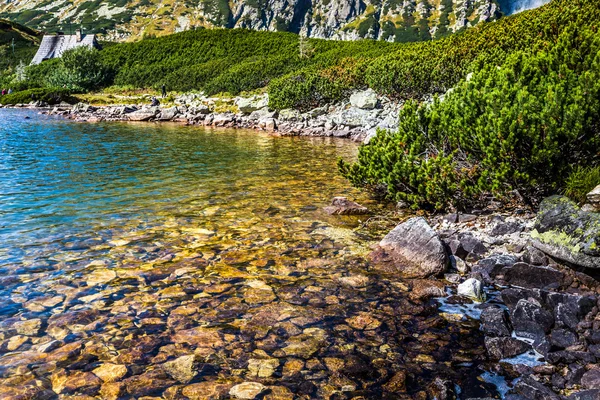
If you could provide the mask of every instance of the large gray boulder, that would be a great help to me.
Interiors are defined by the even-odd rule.
[[[170,121],[177,117],[179,113],[179,111],[177,107],[172,107],[170,108],[166,108],[161,110],[157,117],[157,120],[162,121]]]
[[[372,89],[369,89],[352,94],[350,98],[350,102],[352,106],[362,109],[372,109],[376,107],[378,100],[376,92]]]
[[[446,271],[448,263],[448,256],[442,242],[437,234],[422,217],[414,217],[399,225],[386,235],[379,244],[379,248],[371,255],[378,267],[388,272],[396,272],[407,278],[422,278],[439,275]]]
[[[245,114],[250,114],[255,111],[268,107],[269,99],[267,94],[263,96],[255,96],[247,98],[240,97],[235,100],[235,103],[241,112]]]
[[[147,121],[155,118],[160,111],[158,107],[150,107],[144,108],[127,114],[127,118],[131,121]]]
[[[581,210],[577,204],[564,196],[552,196],[542,201],[531,236],[535,247],[553,257],[575,265],[590,268],[600,268],[600,214],[595,212],[588,212]]]

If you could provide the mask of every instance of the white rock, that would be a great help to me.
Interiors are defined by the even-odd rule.
[[[458,286],[458,294],[469,298],[475,301],[479,302],[483,302],[485,298],[485,295],[483,291],[483,287],[482,283],[478,280],[473,278],[470,278]]]
[[[351,105],[358,108],[365,109],[372,109],[376,107],[377,103],[377,93],[372,89],[370,88],[364,91],[358,92],[351,95],[350,100]]]

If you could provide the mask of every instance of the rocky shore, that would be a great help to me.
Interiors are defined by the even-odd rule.
[[[369,89],[351,95],[349,101],[317,108],[304,112],[292,109],[275,111],[268,108],[268,94],[249,97],[240,97],[225,99],[207,97],[201,94],[187,94],[176,97],[174,106],[124,105],[98,107],[81,103],[73,106],[65,104],[45,109],[44,113],[61,116],[83,122],[118,121],[170,122],[215,127],[255,129],[273,132],[283,135],[304,136],[328,136],[350,138],[356,141],[364,141],[375,135],[377,128],[394,130],[397,126],[397,118],[401,105],[393,102]],[[18,107],[31,106],[44,109],[47,105],[38,103],[30,105],[14,105]]]
[[[371,256],[377,269],[393,275],[412,279],[412,296],[438,298],[444,318],[469,324],[475,322],[484,336],[488,370],[480,378],[495,384],[503,398],[513,400],[600,400],[600,283],[597,279],[600,256],[596,247],[600,242],[597,190],[587,195],[590,203],[581,209],[566,197],[556,196],[544,200],[537,215],[529,213],[480,215],[452,214],[431,219],[431,226],[423,217],[412,218],[396,227],[380,243]],[[445,384],[441,398],[463,398],[455,386]]]

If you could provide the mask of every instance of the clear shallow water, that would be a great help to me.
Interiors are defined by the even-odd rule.
[[[337,194],[374,206],[336,174],[337,157],[354,158],[357,145],[343,140],[273,137],[255,132],[218,130],[151,124],[80,124],[22,111],[0,110],[0,398],[66,398],[72,395],[87,395],[99,398],[227,398],[230,388],[245,381],[264,384],[266,398],[409,398],[431,386],[438,377],[448,378],[474,396],[495,393],[478,380],[481,337],[475,332],[440,318],[435,302],[423,302],[411,297],[408,286],[377,276],[364,258],[374,240],[364,231],[356,232],[357,218],[327,216],[321,209]]]

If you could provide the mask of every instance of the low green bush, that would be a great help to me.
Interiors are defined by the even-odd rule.
[[[27,104],[33,101],[41,101],[51,105],[58,104],[64,101],[67,102],[72,103],[76,101],[71,95],[70,90],[59,88],[34,88],[36,89],[31,89],[15,92],[9,95],[0,96],[0,104],[5,105]]]
[[[586,201],[586,195],[598,185],[600,185],[600,166],[592,167],[583,167],[581,166],[574,169],[572,173],[568,177],[566,181],[564,193],[567,196],[581,204]]]
[[[420,106],[410,101],[401,112],[399,130],[393,133],[382,131],[368,144],[360,148],[357,162],[351,165],[340,160],[340,170],[354,185],[379,190],[383,187],[389,199],[408,202],[415,207],[441,210],[455,207],[461,209],[480,205],[491,195],[506,200],[517,191],[527,202],[534,203],[543,196],[563,188],[570,173],[581,163],[596,167],[600,161],[600,65],[600,35],[595,30],[571,24],[553,44],[543,50],[519,51],[509,56],[501,66],[485,63],[479,66],[470,80],[464,80],[442,100]]]

